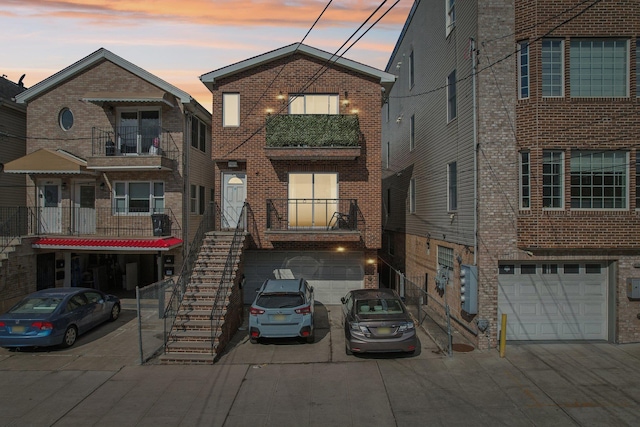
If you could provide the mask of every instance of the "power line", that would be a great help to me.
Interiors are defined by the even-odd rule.
[[[326,60],[324,64],[320,67],[316,71],[301,88],[297,93],[302,94],[326,72],[329,68],[328,64],[336,62],[350,49],[388,13],[398,4],[400,0],[398,0],[379,18],[357,39],[345,50],[338,55],[340,51],[380,9],[388,0],[384,0],[355,31],[347,40],[347,41],[340,46],[336,52],[332,54],[330,58]],[[225,157],[236,151],[249,141],[266,127],[266,123],[261,125],[238,145],[226,153]],[[278,114],[286,109],[291,104],[291,98],[290,101],[278,109]]]

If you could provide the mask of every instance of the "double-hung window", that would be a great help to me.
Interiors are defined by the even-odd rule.
[[[572,97],[628,97],[628,71],[629,67],[628,60],[629,54],[627,40],[606,39],[604,40],[572,40],[570,44],[570,91]]]
[[[561,151],[544,150],[543,153],[543,208],[548,209],[559,209],[563,208],[564,182],[563,174],[564,166],[564,153]]]
[[[571,156],[571,207],[578,209],[627,209],[627,196],[628,180],[627,175],[628,153],[623,151],[572,151]]]
[[[640,152],[636,151],[636,190],[635,188],[636,194],[636,209],[640,209]]]
[[[563,73],[563,40],[545,39],[541,43],[542,57],[542,97],[562,97],[564,92]]]
[[[197,186],[191,183],[190,188],[190,213],[195,214],[197,213],[198,209],[197,190]]]
[[[223,127],[238,127],[240,124],[240,93],[224,93],[223,96],[222,106],[223,116]]]
[[[526,151],[520,152],[520,209],[530,209],[531,205],[531,181],[530,158],[530,152]]]
[[[448,36],[455,26],[455,19],[456,21],[455,12],[455,0],[445,0],[446,14],[446,36]]]
[[[528,41],[524,41],[519,43],[518,50],[518,95],[519,99],[525,99],[529,98],[530,85],[529,84],[529,45]]]
[[[414,61],[414,53],[412,50],[409,56],[409,89],[413,88],[413,87],[415,83],[415,79],[414,66],[415,68]]]
[[[452,162],[447,165],[447,184],[448,188],[447,193],[448,207],[448,211],[457,211],[457,162]]]
[[[640,97],[640,38],[636,39],[636,87],[637,97]]]
[[[206,152],[207,128],[205,123],[194,117],[193,116],[191,123],[191,143],[192,147],[197,148],[202,152]]]
[[[456,88],[456,71],[454,70],[449,75],[447,79],[447,118],[449,122],[456,118],[457,114],[457,104],[456,95],[457,97]]]
[[[114,213],[121,214],[140,214],[163,213],[165,204],[164,195],[164,182],[114,182],[114,190],[113,203]]]
[[[410,179],[409,194],[409,213],[413,213],[412,214],[416,212],[416,185],[415,178]]]
[[[413,151],[415,147],[415,115],[411,115],[410,120],[409,133],[409,151]]]
[[[298,95],[291,95],[289,102],[289,114],[339,114],[339,97],[335,94],[300,94]]]

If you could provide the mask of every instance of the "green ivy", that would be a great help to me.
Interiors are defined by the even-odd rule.
[[[293,146],[326,147],[330,146],[347,147],[360,146],[360,135],[358,115],[291,115],[275,115],[267,117],[266,128],[266,142],[268,147],[289,147]]]

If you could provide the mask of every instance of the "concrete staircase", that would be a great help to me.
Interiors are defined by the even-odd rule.
[[[239,249],[232,256],[233,273],[221,284],[224,269],[231,249],[234,232],[208,232],[204,239],[188,285],[169,336],[165,353],[159,357],[162,364],[212,364],[236,331],[242,321],[242,297],[240,289],[242,256],[245,245],[244,234]],[[225,297],[215,301],[220,286]]]

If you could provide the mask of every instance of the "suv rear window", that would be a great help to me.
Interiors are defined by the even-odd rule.
[[[304,302],[303,296],[300,294],[263,294],[257,299],[256,305],[265,308],[279,308],[296,307],[302,305]]]

